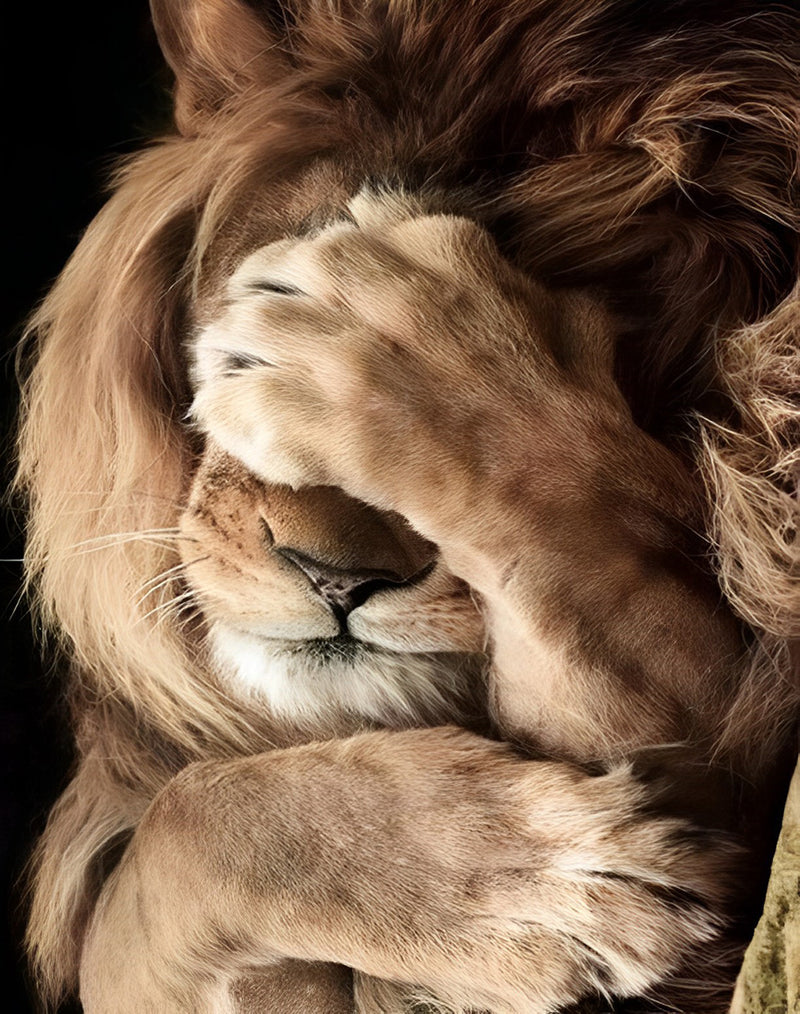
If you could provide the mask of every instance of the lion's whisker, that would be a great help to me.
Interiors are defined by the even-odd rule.
[[[145,538],[133,538],[106,543],[102,545],[94,546],[77,551],[73,553],[65,554],[65,558],[77,557],[99,552],[105,549],[115,548],[130,543],[138,542],[140,545],[161,548],[169,547],[171,543],[164,539],[158,539],[151,537]]]
[[[162,535],[176,535],[180,533],[180,528],[173,526],[172,527],[156,528],[134,530],[119,532],[111,532],[88,538],[72,544],[69,548],[77,548],[104,540],[115,539],[122,539],[142,537]]]
[[[154,615],[161,614],[156,622],[157,626],[164,618],[164,617],[178,611],[178,607],[183,603],[194,598],[194,593],[191,589],[175,596],[171,599],[165,602],[158,604],[136,620],[137,625],[144,622]]]
[[[78,556],[134,542],[139,542],[156,546],[165,546],[181,542],[197,542],[195,538],[181,534],[180,529],[176,528],[164,528],[105,534],[71,544],[67,549],[65,556]]]
[[[142,585],[139,590],[141,596],[136,604],[137,608],[141,606],[148,598],[155,594],[167,585],[174,579],[176,575],[185,570],[192,565],[209,559],[210,554],[206,554],[189,561],[182,562],[161,572]]]
[[[152,594],[156,587],[160,587],[169,576],[175,574],[186,567],[191,563],[196,562],[195,560],[186,562],[182,561],[158,573],[143,583],[139,589],[139,593],[143,593],[149,588],[151,589],[146,594]],[[155,588],[149,587],[155,585]]]
[[[105,503],[100,503],[95,506],[76,507],[75,509],[61,511],[61,516],[67,517],[72,516],[84,517],[91,514],[96,514],[109,511],[109,506]],[[135,508],[136,503],[134,499],[129,502],[115,502],[114,509],[126,510]],[[176,507],[180,513],[185,508],[179,501],[165,498],[163,499]]]

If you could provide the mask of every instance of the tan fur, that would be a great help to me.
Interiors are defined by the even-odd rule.
[[[29,571],[43,618],[71,659],[80,765],[39,846],[28,942],[44,994],[53,999],[78,988],[89,1012],[223,1009],[322,1010],[396,1013],[415,995],[458,1011],[545,1012],[588,996],[640,997],[625,1010],[654,1011],[657,999],[692,1014],[723,1011],[770,844],[769,826],[797,713],[789,645],[798,632],[796,210],[789,195],[797,164],[797,79],[786,42],[798,27],[784,7],[744,4],[736,18],[711,4],[699,20],[678,5],[641,35],[620,3],[295,2],[273,8],[202,0],[162,0],[153,13],[177,80],[177,135],[134,158],[32,324],[40,346],[24,395],[20,480],[30,499]],[[380,696],[336,695],[336,674],[314,704],[314,681],[280,706],[237,682],[213,632],[222,624],[256,637],[325,640],[336,628],[303,576],[273,550],[281,544],[343,567],[424,576],[373,596],[351,614],[350,630],[375,646]],[[753,898],[729,899],[730,876],[753,886]],[[710,543],[728,606],[704,563]],[[301,292],[252,291],[265,278]],[[728,842],[739,831],[750,855]]]

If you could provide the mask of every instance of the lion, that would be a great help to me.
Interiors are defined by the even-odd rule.
[[[19,483],[31,503],[27,566],[41,618],[71,662],[71,700],[79,762],[35,854],[28,947],[44,1002],[78,994],[87,1014],[248,1011],[395,1014],[413,1009],[524,1014],[567,1010],[722,1014],[759,909],[797,740],[798,698],[789,649],[797,634],[798,240],[792,195],[797,145],[796,16],[781,4],[663,4],[643,26],[627,1],[457,0],[152,0],[155,28],[175,78],[175,131],[132,158],[31,325],[37,352],[24,391]]]

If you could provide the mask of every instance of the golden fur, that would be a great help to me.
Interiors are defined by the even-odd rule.
[[[498,871],[471,866],[471,856],[518,849],[519,808],[546,796],[538,816],[552,880],[546,919],[574,912],[561,930],[585,950],[527,940],[486,956],[474,938],[459,960],[481,981],[469,988],[444,957],[374,946],[415,911],[424,925],[428,909],[397,883],[399,915],[371,918],[391,905],[358,876],[352,878],[354,925],[336,907],[334,888],[315,925],[293,940],[279,909],[263,914],[264,943],[253,951],[252,925],[228,927],[229,978],[275,955],[356,966],[359,1011],[397,1010],[409,983],[454,1005],[543,1012],[591,991],[631,996],[654,989],[686,1011],[724,1010],[740,936],[721,943],[708,910],[723,905],[728,852],[699,853],[673,833],[727,768],[778,796],[798,710],[790,647],[800,634],[797,549],[798,379],[797,70],[790,51],[798,20],[781,4],[673,4],[644,29],[622,0],[450,4],[408,1],[253,4],[167,0],[153,4],[162,45],[177,74],[176,134],[136,156],[117,174],[115,190],[31,324],[38,351],[24,390],[19,482],[30,499],[29,574],[44,623],[73,663],[71,692],[80,762],[38,848],[28,944],[44,996],[53,1000],[76,990],[82,943],[104,882],[123,885],[104,892],[107,923],[126,933],[128,876],[138,849],[153,865],[152,891],[190,898],[225,857],[188,853],[184,831],[256,774],[251,759],[277,747],[298,780],[260,788],[259,813],[280,813],[265,847],[280,871],[297,862],[307,817],[347,839],[335,785],[325,782],[325,763],[339,764],[352,799],[386,813],[406,802],[441,846],[430,857],[407,827],[422,883],[442,885],[432,907],[451,928]],[[593,628],[609,638],[603,665],[578,646],[565,666],[559,608],[546,615],[557,635],[536,659],[554,691],[534,715],[525,679],[533,640],[525,631],[542,591],[514,584],[515,555],[493,544],[475,564],[475,536],[458,532],[459,510],[437,511],[380,475],[348,461],[315,430],[327,471],[241,473],[241,436],[220,452],[228,417],[203,400],[202,360],[191,373],[189,338],[209,333],[231,310],[230,280],[250,256],[297,235],[301,276],[335,280],[324,244],[343,242],[345,331],[307,317],[319,344],[364,330],[358,291],[387,299],[377,281],[421,280],[419,306],[484,358],[429,389],[454,384],[452,434],[467,435],[476,375],[502,376],[470,326],[484,304],[463,311],[467,274],[508,334],[530,317],[545,335],[573,386],[557,394],[551,454],[534,462],[557,499],[581,497],[585,473],[618,491],[602,503],[613,518],[623,495],[647,507],[630,523],[675,554],[703,555],[684,528],[704,528],[735,624],[702,577],[663,573],[655,598],[683,619],[684,685],[671,641],[660,657],[672,680],[645,703],[612,678],[621,643],[603,615]],[[268,480],[326,483],[406,517],[443,550],[449,570],[413,591],[421,615],[443,601],[452,651],[469,662],[432,703],[382,717],[324,712],[281,718],[220,680],[205,637],[217,573],[192,586],[192,519],[213,500],[213,469],[225,466],[242,520]],[[563,545],[572,573],[593,574],[597,545],[544,500],[536,540],[517,517],[528,464],[480,486],[486,528],[501,534],[509,516],[517,552]],[[538,791],[508,749],[468,733],[370,731],[336,743],[299,744],[372,728],[456,721],[485,734],[486,707],[472,686],[486,621],[494,667],[509,679],[490,688],[490,731],[545,755],[611,771],[589,781],[608,806],[583,811],[584,771],[543,760]],[[645,792],[623,764],[629,751],[680,740],[718,762],[704,790],[675,763],[687,798],[665,802],[660,821],[639,815]],[[328,963],[294,967],[299,990],[273,1010],[302,1010],[301,990],[321,990],[332,1012],[352,1004]],[[721,968],[699,1001],[678,983],[687,940]],[[603,976],[593,952],[626,948],[625,923],[636,923],[642,950]],[[283,1001],[264,967],[259,982],[241,987],[237,1010]],[[576,912],[604,905],[622,939],[598,939]],[[635,615],[625,652],[652,660],[661,648]],[[606,879],[585,883],[572,845],[583,836],[599,843],[592,860]],[[584,430],[573,377],[609,412]],[[463,802],[427,798],[420,755]],[[96,929],[84,990],[101,998],[102,936]],[[517,945],[553,964],[532,987],[519,969]],[[532,903],[515,883],[503,883],[504,917]],[[605,594],[629,580],[612,540]],[[408,798],[383,798],[386,780],[357,781],[369,767],[402,784]],[[164,986],[176,1009],[195,1009],[184,979]],[[330,839],[315,842],[331,869],[348,865]],[[491,812],[500,831],[489,833],[464,815]],[[412,444],[423,466],[426,430],[416,417]],[[549,786],[574,819],[564,824],[550,810]],[[414,317],[391,301],[378,323]],[[252,559],[251,549],[222,538],[236,561]],[[178,921],[204,926],[207,914],[188,907]],[[343,358],[342,376],[360,381],[357,358]],[[524,870],[527,852],[491,860]],[[377,389],[391,420],[394,394],[389,383]],[[511,490],[492,513],[491,482]],[[502,559],[504,580],[477,587]],[[199,882],[177,889],[184,869],[198,869]],[[694,725],[673,707],[677,698],[699,717]],[[661,882],[663,898],[630,884]],[[415,329],[395,339],[417,352]],[[450,284],[463,302],[439,303]],[[482,595],[480,615],[464,584]],[[608,523],[596,503],[587,518]],[[671,921],[676,897],[686,920]],[[295,912],[315,911],[305,895]]]

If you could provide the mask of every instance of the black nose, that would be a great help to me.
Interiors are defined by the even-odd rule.
[[[393,571],[368,569],[352,570],[340,569],[314,559],[295,549],[275,546],[274,551],[300,569],[309,579],[316,592],[329,606],[340,624],[342,631],[346,633],[346,619],[349,613],[365,602],[371,595],[383,589],[409,585],[421,580],[432,570],[434,565],[432,561],[415,573],[407,577]]]

